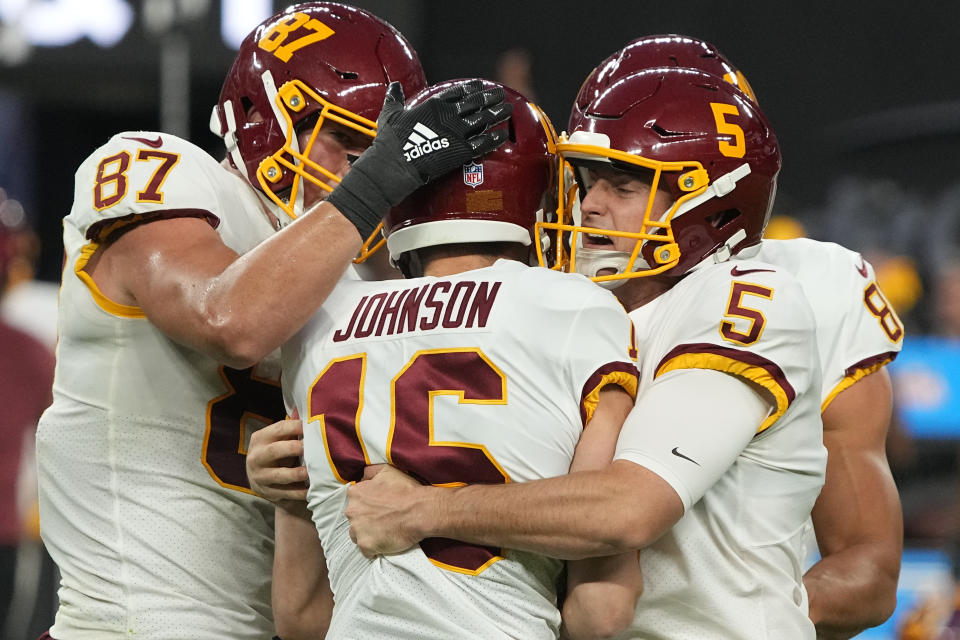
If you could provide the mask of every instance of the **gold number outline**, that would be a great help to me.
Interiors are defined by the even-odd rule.
[[[873,281],[864,290],[863,302],[868,311],[877,319],[880,326],[890,341],[896,344],[902,337],[904,332],[903,325],[892,306],[875,281]],[[878,307],[873,300],[874,296],[878,297],[883,304],[883,307]],[[895,329],[891,330],[887,325],[887,317],[892,323]]]
[[[722,338],[727,341],[746,346],[753,344],[759,340],[765,328],[766,318],[760,310],[742,305],[743,295],[752,295],[766,299],[772,299],[774,290],[754,283],[733,280],[724,318],[720,324],[719,331]],[[744,319],[750,322],[749,330],[745,333],[736,330],[733,321],[725,319],[729,317]]]
[[[288,62],[296,51],[310,44],[324,40],[334,34],[334,30],[319,20],[313,19],[303,13],[298,12],[291,15],[287,20],[279,21],[270,28],[258,42],[258,48],[270,52],[283,62]],[[305,35],[283,45],[291,33],[301,28],[310,29],[313,33]]]
[[[733,144],[725,140],[719,141],[718,146],[721,153],[724,157],[743,158],[746,150],[744,130],[738,125],[726,120],[726,116],[731,115],[740,116],[739,111],[735,105],[723,103],[710,103],[718,134],[732,135],[735,139]]]

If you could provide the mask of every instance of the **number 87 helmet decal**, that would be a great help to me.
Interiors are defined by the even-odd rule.
[[[338,182],[344,167],[322,166],[309,158],[322,124],[330,120],[372,139],[387,87],[391,81],[400,81],[407,96],[413,95],[427,84],[419,61],[408,41],[392,26],[366,11],[332,2],[311,2],[295,5],[260,24],[242,43],[211,117],[210,129],[224,140],[230,162],[254,188],[262,192],[292,219],[302,213],[305,180],[329,193]],[[304,149],[298,142],[308,132]]]
[[[570,198],[577,194],[560,190],[559,222],[539,224],[538,241],[544,233],[555,237],[556,267],[571,269],[613,288],[629,278],[654,275],[681,276],[712,255],[718,262],[746,246],[759,242],[771,210],[780,164],[780,149],[771,127],[752,99],[724,79],[692,68],[659,67],[625,75],[606,87],[571,117],[569,136],[561,138],[557,148],[562,161],[571,165],[582,190],[589,185],[588,169],[599,164],[650,183],[651,190],[640,228],[615,230],[591,229],[572,219]],[[612,237],[635,239],[632,251],[617,251],[583,247],[583,235],[589,233],[593,241],[612,244]],[[653,210],[654,196],[659,191],[668,194],[670,204],[661,217]]]

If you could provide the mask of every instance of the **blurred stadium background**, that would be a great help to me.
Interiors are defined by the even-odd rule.
[[[745,72],[779,135],[784,161],[771,235],[836,241],[861,252],[877,267],[879,281],[909,330],[902,356],[891,367],[897,391],[897,418],[891,430],[889,453],[904,503],[907,544],[898,610],[891,621],[863,638],[948,638],[942,627],[957,624],[956,581],[960,519],[958,452],[960,448],[960,175],[960,85],[955,81],[960,55],[954,38],[960,27],[960,12],[948,2],[776,3],[758,1],[661,3],[621,0],[588,3],[565,0],[489,0],[464,3],[421,0],[359,0],[354,3],[392,22],[416,46],[430,82],[469,76],[493,77],[533,97],[562,130],[579,84],[597,62],[636,36],[658,33],[682,33],[711,41]],[[62,263],[61,219],[71,208],[74,169],[96,147],[120,130],[161,130],[186,137],[219,157],[221,142],[206,129],[209,115],[239,40],[262,19],[292,3],[275,0],[0,0],[0,185],[10,202],[18,201],[39,238],[36,279],[57,284]]]

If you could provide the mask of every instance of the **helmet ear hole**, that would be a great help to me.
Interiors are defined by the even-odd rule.
[[[716,229],[721,229],[729,223],[739,217],[740,217],[740,211],[736,209],[728,209],[707,216],[706,221],[709,225]]]

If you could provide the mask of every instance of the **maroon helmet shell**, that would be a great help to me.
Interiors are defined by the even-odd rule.
[[[770,124],[754,102],[736,87],[711,74],[693,69],[662,67],[638,72],[619,79],[584,107],[584,113],[572,123],[571,135],[557,146],[561,157],[576,167],[584,160],[611,162],[616,168],[640,172],[656,181],[654,188],[667,189],[674,200],[663,221],[652,221],[648,210],[643,230],[635,230],[641,246],[634,258],[641,256],[649,268],[638,271],[639,262],[627,266],[625,278],[636,270],[647,276],[656,273],[679,276],[726,245],[733,252],[760,241],[772,204],[781,161],[778,143]]]
[[[506,101],[514,106],[509,121],[498,126],[509,128],[509,139],[496,150],[421,188],[391,210],[384,220],[384,231],[391,257],[395,261],[405,252],[428,246],[476,242],[517,242],[529,246],[538,214],[555,209],[555,197],[549,201],[555,187],[557,175],[555,154],[556,134],[547,116],[534,104],[510,88],[485,80],[484,88],[503,87]],[[416,104],[449,88],[458,81],[451,81],[431,86],[410,100],[408,104]]]
[[[645,69],[671,66],[697,69],[720,77],[737,86],[755,102],[756,98],[752,88],[742,73],[713,45],[697,38],[674,34],[647,36],[634,40],[596,66],[582,85],[571,112],[569,131],[573,130],[573,120],[581,116],[586,105],[596,99],[602,91],[611,85],[618,79]]]
[[[224,83],[211,120],[211,129],[224,139],[231,161],[255,188],[260,189],[291,216],[301,177],[325,184],[338,181],[306,158],[310,149],[298,149],[296,136],[309,124],[315,133],[327,118],[372,136],[389,82],[399,81],[408,97],[427,85],[418,57],[406,39],[389,24],[364,10],[333,2],[311,2],[294,5],[260,24],[245,38]]]

